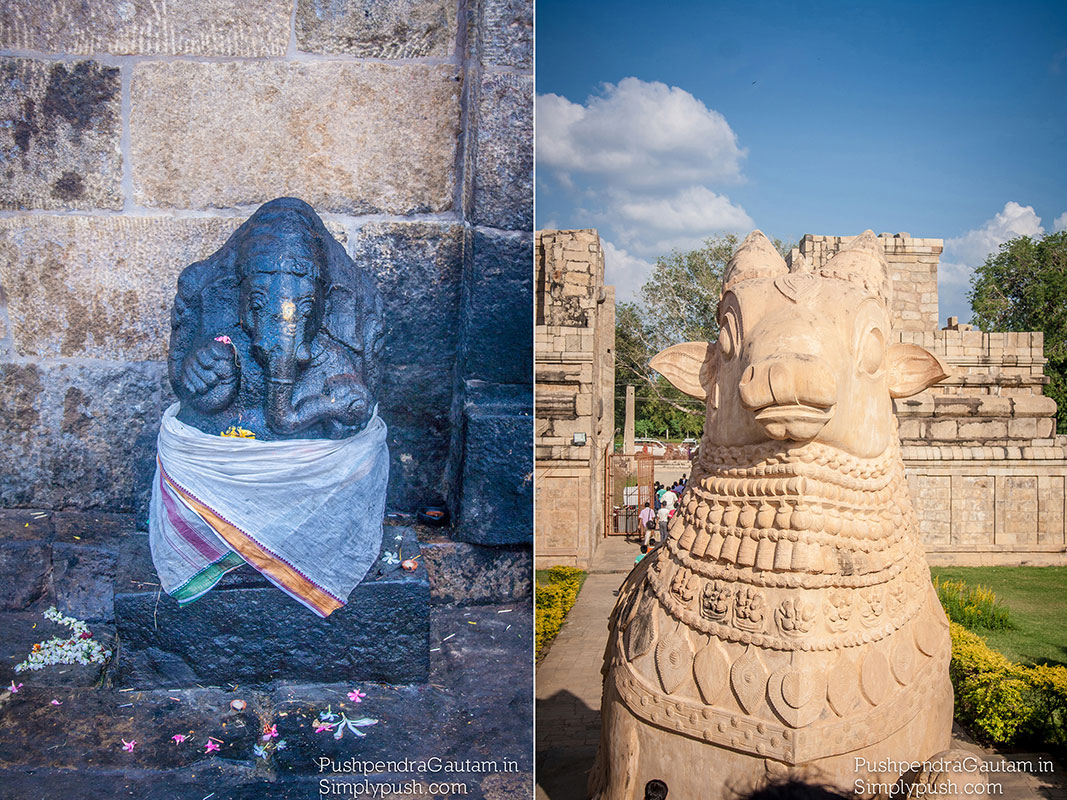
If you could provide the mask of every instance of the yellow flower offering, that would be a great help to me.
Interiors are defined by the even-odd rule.
[[[255,439],[255,435],[252,431],[232,425],[227,430],[222,432],[220,435],[224,437]]]

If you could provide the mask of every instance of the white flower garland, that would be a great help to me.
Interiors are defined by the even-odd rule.
[[[72,617],[64,617],[54,605],[44,612],[44,618],[57,624],[71,628],[71,636],[65,640],[57,637],[36,644],[26,660],[15,666],[15,672],[19,673],[28,670],[39,670],[49,666],[60,664],[103,664],[112,656],[111,651],[92,638],[92,634],[85,622]]]

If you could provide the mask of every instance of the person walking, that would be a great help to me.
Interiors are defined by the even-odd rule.
[[[657,513],[657,519],[660,531],[661,541],[666,541],[668,524],[670,518],[672,509],[670,509],[664,504],[660,506],[660,507]]]
[[[643,546],[648,547],[651,534],[656,526],[655,521],[656,515],[649,503],[647,501],[639,515],[640,522],[643,533]]]

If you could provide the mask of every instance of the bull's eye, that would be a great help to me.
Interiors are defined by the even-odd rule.
[[[720,327],[719,342],[724,360],[732,359],[740,347],[740,329],[736,312],[731,308],[725,312]]]
[[[883,332],[878,328],[872,328],[864,338],[859,355],[859,365],[862,372],[871,375],[877,373],[881,368],[884,360],[885,350],[885,342]]]

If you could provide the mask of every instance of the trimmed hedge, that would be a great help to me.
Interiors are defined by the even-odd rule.
[[[549,583],[537,585],[535,591],[535,645],[537,656],[539,659],[558,633],[569,611],[574,604],[586,576],[584,571],[574,567],[556,566],[550,568],[543,573]]]
[[[950,675],[955,694],[955,714],[957,719],[981,737],[991,742],[1006,744],[1037,743],[1062,751],[1067,745],[1067,667],[1046,665],[1030,666],[1016,663],[989,647],[982,637],[955,622],[950,622],[952,645]]]

